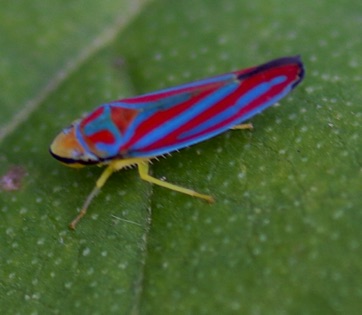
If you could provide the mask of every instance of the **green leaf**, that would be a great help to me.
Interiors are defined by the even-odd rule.
[[[362,4],[357,1],[313,1],[293,2],[257,0],[248,2],[234,0],[168,1],[53,1],[48,4],[38,0],[2,3],[0,14],[0,75],[1,87],[0,148],[0,211],[1,215],[0,314],[212,314],[216,311],[221,314],[359,314],[362,304],[361,229],[362,209],[361,186],[361,90],[362,44],[360,37]],[[306,79],[288,98],[252,119],[254,131],[231,131],[154,163],[152,167],[153,176],[215,196],[216,202],[211,204],[140,181],[136,169],[126,170],[113,175],[91,205],[88,213],[74,232],[66,228],[93,187],[102,170],[95,167],[78,170],[67,168],[53,160],[47,150],[56,133],[86,112],[105,102],[261,63],[277,57],[301,54],[306,66]]]

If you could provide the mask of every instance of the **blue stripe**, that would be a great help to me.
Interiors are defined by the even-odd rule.
[[[181,141],[176,144],[165,147],[158,149],[146,151],[142,151],[141,147],[140,151],[132,149],[129,155],[131,157],[151,157],[160,155],[184,148],[211,138],[223,132],[233,126],[241,123],[245,121],[255,115],[259,113],[264,109],[274,104],[289,93],[291,89],[291,85],[288,85],[284,90],[273,98],[264,103],[263,105],[241,117],[238,117],[229,124],[213,131],[198,137],[193,138],[186,141]],[[281,76],[272,80],[273,84],[281,83],[285,81],[287,77]],[[244,96],[238,100],[237,105],[238,107],[240,102],[244,97]]]
[[[234,81],[236,78],[236,74],[231,73],[211,78],[197,81],[165,89],[153,92],[148,93],[138,96],[130,98],[132,101],[136,101],[141,98],[149,96],[154,96],[160,94],[172,92],[179,91],[183,89],[196,88],[200,86],[205,85],[216,83],[220,83],[224,82],[226,85],[228,81]],[[127,103],[127,98],[123,99],[125,100],[115,101],[101,106],[109,105],[122,108],[133,109],[142,109],[146,110],[150,107],[158,106],[165,106],[159,104],[162,99],[158,101],[152,102],[147,102]],[[192,92],[188,91],[184,91],[179,94],[173,95],[169,97],[163,99],[167,106],[172,106],[174,102],[182,102],[178,100],[181,100],[183,96],[186,98],[191,96]]]
[[[123,136],[122,142],[121,142],[120,146],[122,146],[128,142],[134,135],[136,131],[140,124],[146,120],[150,117],[156,112],[157,112],[157,109],[153,109],[151,110],[145,111],[138,114],[135,118],[133,122],[128,127],[125,131],[125,133]]]
[[[147,134],[142,138],[133,146],[132,150],[145,147],[156,142],[164,137],[164,135],[172,132],[182,126],[186,122],[196,117],[207,109],[215,103],[221,100],[231,93],[237,89],[239,85],[238,81],[234,81],[234,83],[224,86],[202,100],[195,106],[192,107],[188,110],[182,113],[178,116],[165,122]]]
[[[155,102],[139,103],[137,104],[139,108],[135,108],[124,106],[123,107],[124,103],[110,103],[109,106],[121,108],[138,109],[139,113],[134,120],[131,125],[129,125],[118,146],[122,146],[130,140],[134,135],[136,130],[142,122],[146,120],[160,110],[164,110],[171,107],[178,105],[187,101],[193,96],[190,92],[184,92],[186,93],[179,94],[165,98]]]
[[[211,118],[203,123],[192,129],[182,134],[179,138],[180,140],[188,137],[196,135],[203,132],[208,129],[224,121],[229,119],[234,116],[246,106],[261,96],[266,93],[276,85],[280,84],[287,80],[287,77],[283,76],[279,76],[271,80],[272,81],[262,83],[252,89],[246,93],[241,96],[233,106],[227,108],[216,116]],[[251,112],[251,116],[249,118],[266,107],[268,106],[269,102],[265,104],[258,107],[258,108]],[[224,126],[222,129],[226,130],[231,126]]]
[[[142,122],[146,120],[154,114],[161,109],[166,109],[177,105],[187,101],[193,96],[193,93],[189,91],[184,91],[184,92],[152,102],[140,102],[132,104],[126,103],[122,101],[110,102],[112,103],[101,105],[104,106],[109,106],[121,108],[131,109],[140,111],[133,123],[128,127],[119,144],[121,146],[128,142],[134,135],[136,130]],[[186,89],[192,87],[196,87],[209,84],[216,83],[225,82],[229,81],[233,82],[236,78],[235,74],[226,74],[215,77],[207,79],[197,81],[179,86],[162,90],[132,98],[133,100],[150,95],[154,95],[161,94],[167,92],[177,91],[182,89]]]
[[[96,150],[103,152],[102,157],[112,156],[118,153],[119,146],[122,140],[122,135],[119,130],[114,124],[112,120],[111,113],[111,109],[109,105],[104,105],[104,109],[102,114],[92,121],[91,121],[85,126],[83,131],[86,136],[91,136],[94,134],[105,130],[110,132],[114,136],[115,140],[114,143],[110,144],[99,142],[95,144]]]
[[[80,144],[80,145],[84,150],[87,154],[91,154],[91,152],[88,146],[83,137],[82,133],[80,129],[80,121],[79,121],[74,125],[76,138]]]
[[[159,109],[163,109],[171,107],[186,101],[192,97],[192,93],[190,91],[184,92],[167,97],[164,97],[158,100],[154,101],[140,102],[132,104],[126,103],[122,101],[109,103],[110,104],[102,105],[104,106],[108,105],[111,106],[121,108],[137,110],[142,111],[146,111],[154,108]],[[133,99],[137,99],[137,96],[136,98]]]
[[[239,124],[252,117],[257,114],[258,114],[266,108],[274,104],[287,95],[292,89],[292,85],[287,85],[285,89],[273,98],[270,99],[261,106],[258,107],[252,111],[250,111],[247,113],[242,117],[238,117],[232,125]]]

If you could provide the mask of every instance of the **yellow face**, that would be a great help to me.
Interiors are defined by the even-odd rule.
[[[68,166],[77,168],[82,167],[88,164],[95,164],[99,163],[99,159],[93,154],[87,151],[84,147],[80,142],[76,135],[76,129],[79,121],[77,121],[57,135],[53,141],[50,147],[50,152],[54,158],[58,159],[59,161]]]

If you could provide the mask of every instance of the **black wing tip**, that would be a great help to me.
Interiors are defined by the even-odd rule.
[[[297,55],[297,63],[299,67],[299,73],[298,77],[299,77],[297,81],[292,85],[292,89],[294,89],[304,78],[305,74],[305,70],[304,65],[301,59],[301,56],[299,55]]]
[[[293,56],[289,56],[277,58],[265,63],[261,66],[271,65],[269,66],[275,66],[289,64],[293,63],[302,65],[301,56],[299,55],[295,55]]]
[[[301,55],[296,55],[292,56],[288,56],[275,59],[272,60],[254,68],[249,72],[240,75],[238,79],[242,79],[251,75],[276,67],[291,64],[295,64],[298,66],[299,70],[298,75],[298,79],[293,83],[292,88],[293,89],[294,88],[303,80],[305,73],[304,65],[301,59]]]
[[[284,57],[273,60],[265,64],[265,65],[269,65],[270,67],[275,66],[280,66],[290,64],[295,64],[298,66],[299,70],[298,75],[297,73],[297,78],[293,84],[291,85],[291,89],[294,89],[303,79],[305,75],[305,69],[300,55],[296,55],[294,56]]]
[[[293,63],[297,65],[298,65],[299,71],[298,75],[298,79],[293,83],[292,88],[293,89],[304,79],[305,73],[305,69],[300,55],[296,55],[294,56],[281,58],[279,59],[283,59],[285,58],[287,62],[285,63]]]

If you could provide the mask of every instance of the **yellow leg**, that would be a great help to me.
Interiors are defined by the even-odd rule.
[[[88,196],[85,201],[78,215],[69,225],[70,228],[74,230],[77,224],[83,216],[84,217],[90,204],[105,184],[108,179],[114,172],[119,170],[127,166],[130,166],[142,160],[143,159],[128,159],[124,160],[118,160],[111,162],[108,166],[103,172],[97,181],[96,185],[92,191]]]
[[[79,213],[75,219],[69,224],[69,227],[74,230],[79,221],[86,215],[88,207],[112,174],[117,171],[127,166],[130,166],[136,164],[138,165],[139,174],[142,179],[151,183],[176,191],[196,197],[207,200],[209,202],[215,202],[212,196],[201,194],[192,190],[159,180],[149,175],[149,167],[148,163],[149,159],[135,158],[134,159],[116,160],[110,163],[98,179],[94,188],[88,196],[85,201]]]
[[[214,202],[214,198],[211,196],[203,194],[201,194],[195,191],[182,187],[163,181],[160,180],[149,175],[149,166],[147,161],[143,161],[143,162],[138,163],[138,168],[140,177],[144,180],[157,185],[182,193],[189,195],[206,200],[209,202]]]
[[[112,174],[114,171],[111,165],[110,164],[103,172],[98,180],[97,179],[96,185],[92,191],[88,196],[85,201],[78,215],[69,225],[70,228],[74,230],[77,224],[81,218],[85,216],[86,213],[88,208],[92,201],[100,191],[108,179]]]
[[[242,129],[251,129],[249,130],[253,129],[253,127],[252,123],[244,123],[246,124],[242,124],[236,125],[230,128],[231,129],[235,130],[237,129],[241,130]]]

